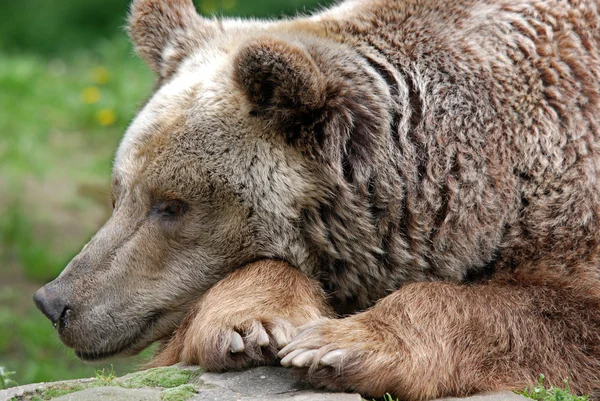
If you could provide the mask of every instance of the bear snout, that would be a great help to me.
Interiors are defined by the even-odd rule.
[[[66,328],[67,322],[67,318],[71,309],[66,300],[61,294],[59,290],[51,282],[37,291],[34,295],[34,302],[36,306],[52,323],[59,333]]]

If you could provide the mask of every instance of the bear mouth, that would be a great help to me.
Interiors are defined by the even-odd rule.
[[[79,350],[75,349],[75,355],[80,359],[87,362],[93,362],[102,360],[117,356],[124,353],[133,354],[139,352],[148,346],[151,342],[146,343],[143,338],[148,331],[149,331],[164,313],[156,312],[145,317],[141,326],[137,333],[129,336],[124,340],[119,342],[123,344],[111,350],[106,351],[102,350],[88,351]]]

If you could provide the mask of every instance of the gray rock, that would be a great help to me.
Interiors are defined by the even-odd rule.
[[[328,393],[312,389],[297,378],[291,370],[274,367],[261,367],[239,372],[230,372],[219,374],[197,372],[197,367],[176,366],[181,369],[194,371],[190,383],[198,393],[187,401],[280,401],[284,400],[297,401],[362,401],[360,394]],[[52,383],[38,383],[0,391],[0,401],[9,401],[14,397],[24,401],[31,400],[31,396],[50,387],[84,387],[82,390],[58,397],[52,400],[62,401],[160,401],[164,388],[160,387],[123,388],[130,375],[116,379],[107,386],[97,386],[98,382],[93,379],[76,380]],[[498,392],[478,395],[466,398],[444,398],[436,401],[525,401],[529,399],[509,392]],[[172,368],[165,370],[173,372]]]
[[[499,392],[484,393],[469,397],[465,398],[447,398],[436,400],[434,401],[498,401],[531,401],[530,399],[520,395],[514,393],[509,391]]]
[[[241,395],[225,388],[218,387],[211,389],[200,389],[198,394],[192,398],[187,401],[234,401],[240,399]]]
[[[161,401],[161,391],[153,389],[127,389],[119,387],[114,387],[99,387],[86,389],[72,393],[53,399],[53,401],[136,401]]]
[[[276,367],[260,367],[240,372],[212,373],[206,373],[199,377],[204,384],[211,384],[220,387],[248,396],[263,396],[281,394],[299,391],[309,389],[308,385],[300,381],[290,370]]]
[[[212,400],[216,401],[229,400],[252,401],[279,401],[283,400],[304,401],[360,401],[361,397],[357,394],[331,393],[326,393],[319,391],[311,390],[307,384],[300,381],[290,370],[273,367],[261,367],[241,372],[230,372],[218,374],[212,373],[205,373],[197,379],[200,383],[216,386],[214,390],[203,390],[191,400],[196,401]],[[222,389],[230,393],[227,394],[221,393]]]
[[[8,401],[14,398],[20,398],[25,396],[29,394],[34,394],[36,391],[45,389],[49,387],[65,385],[69,386],[74,385],[80,384],[85,385],[93,382],[95,380],[90,378],[91,379],[82,379],[63,381],[47,383],[44,382],[31,384],[10,388],[7,390],[0,390],[0,401]]]
[[[304,391],[296,393],[290,393],[274,395],[263,397],[258,397],[242,398],[243,401],[280,401],[284,400],[297,401],[361,401],[362,397],[358,394],[340,393],[326,393],[310,391]]]

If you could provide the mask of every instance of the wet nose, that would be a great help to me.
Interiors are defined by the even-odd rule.
[[[48,284],[37,291],[34,296],[34,301],[37,307],[55,326],[68,308],[67,304],[60,296],[55,288]]]

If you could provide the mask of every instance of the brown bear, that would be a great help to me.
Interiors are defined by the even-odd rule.
[[[275,363],[294,367],[313,383],[331,389],[357,391],[373,397],[388,392],[407,401],[492,390],[524,388],[545,373],[549,385],[568,379],[572,389],[600,398],[600,4],[593,0],[350,0],[314,15],[279,21],[200,18],[190,0],[134,0],[129,27],[134,46],[158,76],[155,92],[130,126],[115,156],[113,183],[114,214],[57,279],[36,292],[35,302],[56,326],[61,340],[85,361],[136,353],[157,340],[163,343],[154,365],[185,361],[220,370]]]

